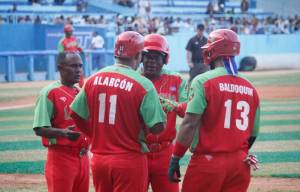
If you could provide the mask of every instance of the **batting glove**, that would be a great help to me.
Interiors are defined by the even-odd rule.
[[[177,107],[178,103],[170,99],[165,98],[161,97],[160,96],[160,101],[163,108],[163,109],[166,113],[171,112]]]
[[[181,175],[180,172],[180,167],[179,162],[180,158],[175,156],[172,156],[169,166],[168,173],[168,177],[171,182],[175,182],[177,183],[181,181],[180,179]]]
[[[249,155],[245,158],[247,159],[244,159],[244,162],[250,166],[254,171],[258,169],[259,169],[259,161],[256,155],[248,154]]]

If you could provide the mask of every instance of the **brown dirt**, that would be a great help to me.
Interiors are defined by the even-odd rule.
[[[280,191],[300,191],[300,179],[282,178],[257,177],[253,177],[248,191],[250,192],[254,192],[261,191],[259,192]],[[27,189],[32,189],[29,191],[37,191],[42,186],[46,186],[44,175],[28,174],[29,175],[15,174],[0,174],[0,189],[8,188],[11,189],[22,189],[19,187],[23,187]]]
[[[262,100],[263,99],[284,99],[291,98],[289,99],[296,98],[300,98],[300,86],[273,86],[270,85],[266,86],[256,86],[256,88]]]

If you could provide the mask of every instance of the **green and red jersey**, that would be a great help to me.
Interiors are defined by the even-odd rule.
[[[162,68],[160,77],[157,79],[153,79],[151,80],[155,87],[159,95],[160,96],[164,98],[172,100],[178,102],[187,102],[187,82],[182,77],[179,73],[173,72]],[[159,135],[158,136],[150,134],[147,137],[147,142],[150,143],[155,143],[165,141],[171,141],[171,143],[176,136],[176,118],[177,116],[175,111],[174,111],[167,113],[167,119],[166,130]]]
[[[68,38],[65,37],[60,40],[58,46],[58,51],[61,52],[65,52],[63,51],[70,52],[82,52],[82,48],[79,47],[76,37],[72,36]]]
[[[85,125],[81,121],[89,122],[90,126],[80,126],[80,129],[91,137],[92,146],[90,152],[103,155],[116,154],[123,154],[135,152],[139,153],[148,151],[145,141],[145,135],[143,127],[152,127],[156,124],[165,121],[165,115],[160,104],[159,98],[153,85],[149,80],[142,76],[136,71],[124,65],[117,64],[103,69],[88,79],[83,88],[78,95],[71,106],[72,111],[76,114],[71,116],[79,116],[75,120],[78,125]]]
[[[257,91],[255,89],[248,80],[240,75],[236,76],[228,75],[224,67],[219,67],[215,69],[198,76],[192,82],[189,94],[189,100],[186,113],[201,114],[201,126],[196,130],[191,147],[191,152],[197,153],[233,152],[242,149],[248,151],[248,139],[252,136],[257,136],[259,131],[260,115],[260,103]]]
[[[37,99],[34,116],[33,128],[40,127],[46,127],[50,129],[52,128],[58,128],[63,129],[75,125],[73,120],[70,115],[70,105],[79,91],[76,87],[69,87],[65,86],[59,81],[57,81],[44,88],[41,90]],[[70,141],[69,139],[65,138],[53,138],[49,139],[45,137],[42,137],[42,144],[47,147],[53,145],[60,145],[74,147],[86,147],[89,145],[89,141],[85,134],[81,134],[78,140],[74,141]],[[77,131],[79,130],[76,126],[73,130]]]

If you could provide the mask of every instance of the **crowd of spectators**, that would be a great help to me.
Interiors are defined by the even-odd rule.
[[[300,18],[298,15],[289,17],[284,17],[275,15],[260,19],[250,15],[238,17],[231,17],[209,16],[200,21],[194,21],[190,18],[186,19],[167,17],[155,17],[129,16],[117,15],[108,19],[104,15],[98,16],[91,16],[87,15],[81,16],[63,16],[51,17],[31,16],[27,15],[21,16],[0,16],[0,24],[6,23],[39,24],[61,24],[70,23],[76,25],[88,25],[109,26],[115,29],[118,34],[126,30],[134,30],[140,32],[141,34],[154,33],[152,32],[168,35],[178,31],[193,31],[194,29],[195,23],[204,23],[207,33],[218,28],[230,28],[236,31],[240,34],[281,34],[300,33]]]

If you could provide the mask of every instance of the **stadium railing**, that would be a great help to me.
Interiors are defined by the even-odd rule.
[[[58,53],[57,50],[49,50],[45,51],[10,51],[0,52],[0,58],[6,58],[1,60],[0,64],[3,69],[4,73],[0,74],[0,82],[30,81],[41,80],[53,80],[58,79],[58,74],[56,66],[56,57]],[[92,58],[94,54],[99,54],[104,56],[104,63],[106,63],[106,59],[109,55],[113,54],[113,50],[108,50],[104,49],[102,50],[85,50],[84,64],[83,68],[85,77],[90,76],[95,70],[99,70],[93,67],[92,62]],[[35,71],[35,56],[46,56],[47,60],[45,63],[45,71],[42,71],[44,77],[38,78],[40,72]],[[21,57],[19,56],[29,57],[28,63],[24,64],[29,66],[25,68],[27,70],[21,73],[18,73],[16,69],[16,57]]]

